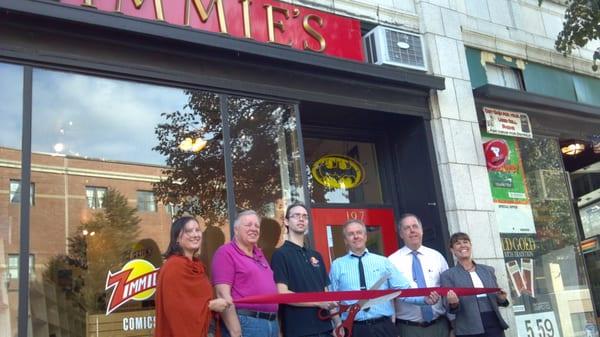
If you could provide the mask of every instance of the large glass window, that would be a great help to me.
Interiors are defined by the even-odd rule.
[[[227,102],[231,137],[231,156],[233,171],[235,200],[237,209],[254,209],[262,215],[260,244],[268,258],[274,249],[283,239],[283,218],[286,204],[294,200],[304,201],[304,195],[301,174],[300,156],[296,129],[297,122],[292,105],[243,97],[229,97]]]
[[[34,69],[33,77],[32,181],[35,181],[36,203],[30,214],[30,245],[35,261],[30,289],[32,335],[84,336],[91,325],[98,337],[128,334],[122,317],[145,320],[136,333],[150,335],[154,324],[145,318],[153,316],[153,295],[126,298],[124,303],[114,303],[112,293],[116,289],[106,285],[111,274],[134,267],[131,261],[146,260],[146,273],[162,265],[161,253],[167,248],[172,218],[187,214],[195,215],[204,230],[201,257],[208,266],[214,251],[230,238],[222,115],[230,116],[226,122],[231,132],[231,158],[236,208],[254,208],[264,216],[260,243],[268,254],[282,238],[282,220],[285,203],[304,199],[294,106],[245,97],[233,97],[205,91],[173,88],[64,72]],[[221,99],[228,97],[226,111],[221,111]],[[19,175],[5,177],[5,184]],[[10,199],[8,194],[5,199],[7,206]]]
[[[11,204],[15,199],[11,182],[19,181],[21,177],[22,106],[23,96],[23,67],[0,63],[0,178],[2,186],[0,193],[4,194],[0,201],[0,331],[8,336],[17,336],[17,316],[19,292],[18,285],[18,266],[20,221],[20,204]]]
[[[512,305],[516,318],[518,336],[529,336],[530,332],[537,336],[586,336],[585,326],[594,323],[593,306],[586,278],[576,230],[576,220],[568,188],[568,179],[563,168],[558,139],[536,135],[533,139],[506,137],[483,133],[490,183],[496,209],[496,222],[499,227],[513,301]]]
[[[32,179],[36,183],[36,206],[30,213],[30,245],[36,261],[30,292],[32,336],[84,336],[91,325],[98,337],[129,334],[133,328],[140,335],[151,335],[154,321],[145,319],[154,316],[152,290],[141,296],[126,298],[124,303],[115,303],[111,298],[114,288],[106,287],[107,278],[121,270],[138,267],[129,261],[146,260],[145,267],[134,272],[146,273],[162,266],[161,253],[166,250],[172,218],[186,213],[194,215],[205,229],[203,258],[210,257],[213,250],[225,241],[229,231],[223,158],[222,127],[217,94],[34,68],[33,81]],[[145,324],[125,329],[122,318],[144,319]],[[167,212],[167,205],[177,205],[171,212]]]

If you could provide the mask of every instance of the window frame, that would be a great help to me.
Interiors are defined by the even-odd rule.
[[[108,188],[107,187],[99,186],[85,186],[86,205],[88,209],[103,209],[104,207],[104,199],[108,190]],[[90,198],[88,194],[88,191],[92,191],[93,195],[92,196],[91,203],[93,204],[90,204]],[[98,191],[102,191],[104,192],[101,198],[100,197],[99,198]]]
[[[145,190],[137,190],[137,212],[149,212],[156,213],[158,209],[157,201],[155,195],[153,191]],[[151,197],[148,199],[143,197]]]
[[[9,204],[20,204],[21,200],[21,179],[10,179],[9,184]],[[35,183],[31,182],[30,185],[30,205],[33,206],[35,205]],[[16,190],[12,190],[14,185],[17,186]]]
[[[485,66],[485,72],[488,84],[490,84],[512,89],[524,91],[526,90],[522,72],[519,68],[507,66],[502,64],[492,63],[487,62]],[[503,84],[493,83],[490,80],[490,74],[489,70],[493,68],[498,69],[501,73],[503,81]],[[519,87],[516,88],[511,86],[507,85],[506,77],[505,75],[508,70],[515,75],[515,80]]]

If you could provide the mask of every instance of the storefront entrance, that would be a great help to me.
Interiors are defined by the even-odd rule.
[[[366,223],[368,235],[367,248],[372,252],[388,257],[402,245],[397,233],[396,224],[399,215],[412,212],[422,218],[425,232],[425,244],[444,252],[444,239],[442,234],[447,232],[442,226],[438,210],[434,175],[427,175],[432,172],[427,139],[426,123],[421,118],[369,111],[306,103],[301,105],[300,112],[306,168],[308,193],[312,216],[312,238],[316,249],[321,252],[328,267],[334,259],[348,253],[344,241],[342,225],[349,220],[356,219]]]

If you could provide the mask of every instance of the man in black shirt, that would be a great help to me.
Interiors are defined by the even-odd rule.
[[[283,245],[274,252],[271,262],[275,280],[279,293],[326,291],[330,283],[321,254],[305,246],[304,241],[309,221],[306,207],[302,204],[292,204],[287,208],[284,222],[288,230],[288,238]],[[283,337],[331,337],[332,327],[330,320],[319,320],[317,311],[322,308],[328,310],[336,306],[336,302],[317,302],[288,305],[280,305],[280,313],[282,321]]]

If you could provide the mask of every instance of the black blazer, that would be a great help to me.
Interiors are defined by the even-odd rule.
[[[455,322],[455,335],[484,334],[484,329],[480,314],[476,296],[463,296],[459,298],[459,303],[458,307],[453,309],[449,308],[447,301],[443,301],[450,318],[455,315],[454,324]],[[474,287],[469,273],[459,263],[457,265],[443,272],[440,277],[441,286],[450,288],[457,287]],[[493,267],[481,264],[476,264],[476,272],[483,284],[487,288],[498,288],[497,281]],[[499,300],[496,294],[486,294],[489,300],[492,308],[496,314],[503,329],[507,329],[508,325],[500,314],[498,307],[501,306],[505,307],[509,305],[508,299],[502,303],[498,303]]]

